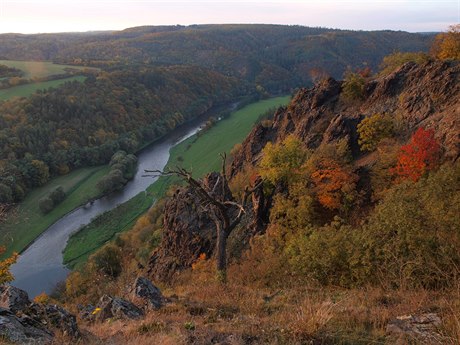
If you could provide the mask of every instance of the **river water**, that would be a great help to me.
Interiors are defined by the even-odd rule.
[[[16,264],[10,267],[15,279],[11,284],[26,291],[32,297],[44,292],[51,293],[55,286],[66,278],[69,271],[62,263],[63,259],[62,253],[70,235],[77,231],[80,227],[89,223],[94,217],[114,208],[118,205],[127,201],[144,190],[158,178],[142,177],[145,169],[162,170],[165,166],[169,158],[169,152],[172,147],[196,133],[204,122],[209,116],[209,114],[176,129],[165,137],[142,150],[138,155],[138,169],[134,179],[129,182],[122,191],[116,192],[76,209],[59,220],[51,226],[30,245],[20,256]]]

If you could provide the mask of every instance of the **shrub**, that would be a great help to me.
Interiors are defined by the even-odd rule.
[[[401,52],[397,52],[384,57],[380,67],[381,70],[379,74],[380,76],[384,76],[388,75],[394,71],[399,67],[408,62],[414,62],[420,64],[427,62],[429,60],[429,56],[427,54],[420,52],[407,52],[403,53]]]
[[[379,114],[375,114],[371,116],[364,119],[358,124],[357,129],[359,136],[358,142],[360,146],[362,151],[374,151],[382,139],[389,137],[393,134],[393,123],[392,119],[388,116],[383,115]]]
[[[50,196],[46,196],[46,197],[40,199],[39,202],[39,207],[40,211],[44,214],[46,214],[50,212],[54,209],[54,203]]]
[[[358,73],[354,73],[348,70],[345,74],[343,83],[342,87],[342,91],[344,96],[347,100],[363,100],[365,97],[365,79]]]
[[[435,40],[431,49],[431,54],[435,57],[444,60],[451,59],[460,60],[460,24],[456,24],[449,27],[448,33],[442,33],[436,36]]]
[[[289,135],[280,143],[273,144],[269,142],[262,151],[262,159],[260,165],[260,175],[272,183],[292,181],[294,177],[300,173],[301,167],[305,162],[311,153],[304,147],[302,142],[293,135]]]
[[[116,277],[122,272],[121,259],[122,253],[119,247],[113,244],[110,244],[105,246],[95,253],[90,259],[96,269],[111,277]]]
[[[426,130],[423,128],[419,128],[411,138],[409,143],[401,147],[396,167],[391,171],[402,180],[408,179],[416,181],[427,172],[436,168],[439,163],[440,157],[440,145],[434,137],[434,130]]]

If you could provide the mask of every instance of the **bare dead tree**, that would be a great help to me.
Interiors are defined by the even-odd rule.
[[[222,169],[221,176],[223,180],[221,184],[223,190],[220,194],[214,193],[220,182],[219,178],[209,193],[202,183],[202,182],[192,177],[192,173],[183,168],[179,167],[165,171],[155,170],[145,170],[145,172],[154,175],[144,175],[147,176],[169,176],[174,175],[179,177],[187,183],[191,188],[200,201],[200,205],[214,221],[216,227],[217,233],[216,260],[217,274],[220,279],[226,281],[227,258],[226,254],[227,240],[230,234],[240,222],[246,211],[245,210],[249,196],[259,187],[260,183],[252,188],[246,187],[241,198],[241,203],[230,200],[225,200],[227,182],[226,167],[226,153],[220,155],[222,159]],[[235,217],[235,208],[239,210]]]

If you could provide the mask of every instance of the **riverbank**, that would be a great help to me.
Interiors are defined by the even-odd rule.
[[[234,145],[241,142],[247,135],[261,114],[274,107],[289,103],[290,96],[283,96],[255,102],[244,107],[218,122],[203,134],[193,136],[172,148],[167,165],[173,167],[179,165],[193,171],[194,176],[199,177],[208,172],[219,169],[221,163],[219,153],[225,152],[229,154]],[[64,263],[70,267],[74,267],[83,262],[95,251],[105,243],[114,238],[117,233],[127,230],[135,222],[134,214],[140,216],[151,206],[153,199],[161,198],[170,186],[180,181],[171,177],[162,177],[147,188],[147,193],[143,192],[120,206],[96,218],[92,222],[70,237],[64,252]],[[111,220],[107,223],[104,219]]]
[[[29,247],[43,232],[60,219],[74,210],[104,196],[96,189],[96,185],[100,178],[107,174],[109,170],[108,165],[94,167],[87,167],[75,170],[65,175],[54,178],[44,185],[31,191],[22,202],[18,205],[14,214],[10,219],[1,225],[0,232],[0,245],[6,246],[6,251],[1,257],[8,257],[14,252],[21,253]],[[45,215],[39,210],[38,201],[58,186],[62,186],[67,195],[65,200],[49,213]],[[214,113],[211,110],[185,123],[178,127],[186,127],[194,122],[203,120],[208,118],[211,114],[219,113],[229,108],[233,109],[237,105],[248,100],[243,99],[226,106],[220,105],[213,108]],[[168,133],[156,139],[141,146],[135,153],[137,155],[141,154],[145,149],[167,137]]]
[[[97,181],[108,172],[108,166],[98,166],[78,169],[65,175],[54,178],[45,185],[35,189],[30,192],[25,199],[17,208],[14,214],[6,222],[2,224],[0,232],[0,244],[6,246],[6,251],[3,256],[8,256],[15,252],[22,252],[44,231],[55,222],[78,207],[87,203],[91,200],[100,196],[96,186]],[[68,196],[50,212],[44,215],[39,208],[39,200],[57,187],[61,185]]]

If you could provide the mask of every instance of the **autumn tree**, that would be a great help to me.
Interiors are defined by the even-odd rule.
[[[359,136],[358,142],[360,146],[362,151],[374,151],[381,140],[391,136],[393,132],[393,120],[387,115],[375,114],[371,116],[364,119],[358,124],[357,129]]]
[[[432,129],[426,130],[424,128],[420,127],[412,136],[409,143],[401,147],[396,165],[391,172],[401,179],[409,179],[413,181],[417,181],[427,172],[434,169],[439,164],[441,148],[434,136],[434,132]]]
[[[394,71],[399,67],[408,62],[413,62],[419,64],[429,61],[429,56],[422,52],[396,52],[384,57],[382,62],[380,66],[380,70],[379,75],[384,76],[388,75]]]
[[[260,175],[274,184],[278,182],[292,182],[294,176],[299,174],[301,167],[311,153],[306,149],[301,141],[293,135],[289,135],[282,142],[274,144],[269,142],[262,151],[262,158],[260,164]]]
[[[10,271],[10,266],[14,264],[17,261],[18,255],[17,253],[12,253],[14,254],[10,257],[6,259],[0,261],[0,285],[11,281],[15,279],[14,278]],[[0,247],[0,255],[2,255],[6,251],[5,247]]]
[[[431,48],[431,54],[435,57],[444,60],[449,59],[453,59],[460,60],[460,24],[456,24],[449,27],[449,29],[446,33],[442,33],[436,36],[435,40]]]
[[[349,70],[345,73],[342,88],[344,97],[348,100],[363,100],[365,96],[365,78],[358,73],[354,73]]]
[[[323,207],[333,210],[339,210],[339,209],[347,211],[355,200],[357,196],[355,190],[358,179],[358,176],[345,167],[340,165],[335,160],[328,158],[324,158],[319,161],[317,165],[317,170],[311,174],[311,178],[318,200]]]

